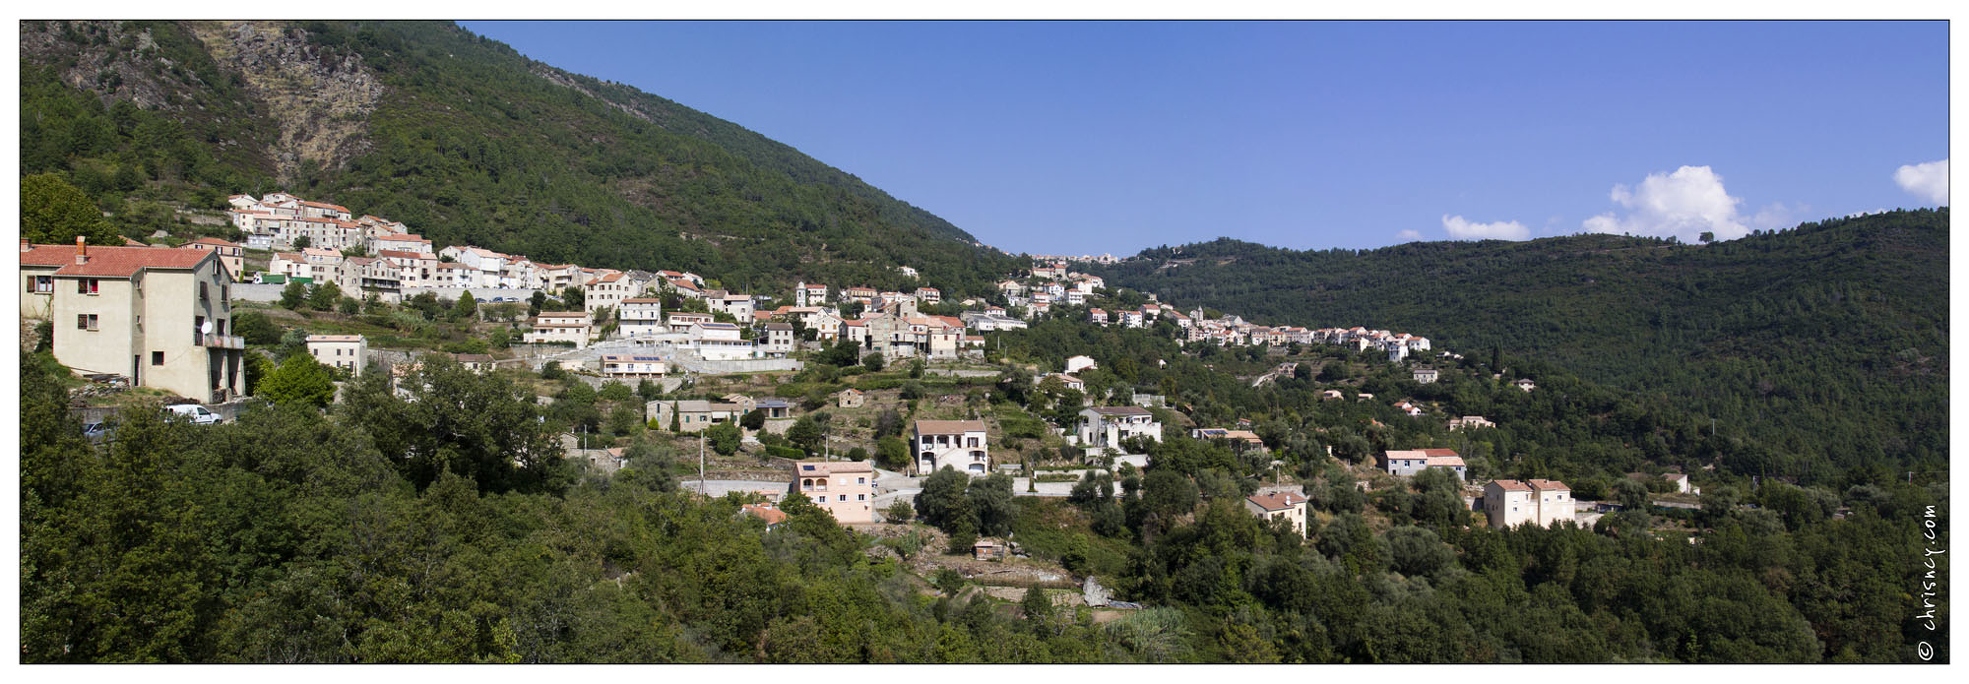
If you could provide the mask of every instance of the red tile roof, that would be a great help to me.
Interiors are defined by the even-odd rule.
[[[100,246],[87,246],[86,251],[88,259],[86,264],[75,264],[76,247],[67,245],[35,245],[32,250],[21,254],[21,265],[26,266],[60,266],[56,275],[127,277],[144,268],[193,269],[207,258],[216,258],[213,252],[202,250],[176,249],[157,249],[148,247]]]
[[[214,237],[203,237],[186,244],[198,244],[218,246],[237,247],[240,245]]]
[[[1277,492],[1269,494],[1257,495],[1247,497],[1247,501],[1257,505],[1268,512],[1289,510],[1307,501],[1306,497],[1290,492]]]

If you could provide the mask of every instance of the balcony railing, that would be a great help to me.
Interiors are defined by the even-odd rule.
[[[202,347],[228,349],[244,349],[243,337],[237,336],[210,334],[195,335],[195,344]]]

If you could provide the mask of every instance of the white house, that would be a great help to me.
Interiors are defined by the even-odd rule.
[[[1384,452],[1384,467],[1387,472],[1398,477],[1409,477],[1428,468],[1441,468],[1453,472],[1460,481],[1466,478],[1466,466],[1464,460],[1452,449],[1421,449],[1419,450],[1391,450]]]
[[[367,353],[366,337],[360,335],[309,335],[306,339],[307,348],[311,356],[319,363],[345,370],[355,376],[360,376]]]
[[[617,315],[618,329],[624,337],[641,337],[667,333],[671,331],[664,323],[662,317],[661,300],[656,298],[631,298],[622,300]]]
[[[578,348],[586,348],[592,330],[592,320],[587,312],[552,312],[542,311],[534,320],[532,324],[533,330],[522,336],[525,343],[564,342],[571,342]]]
[[[1064,372],[1068,374],[1074,374],[1082,370],[1093,368],[1097,366],[1096,362],[1090,357],[1082,355],[1071,356],[1066,360]]]
[[[1081,419],[1076,432],[1077,443],[1085,447],[1121,449],[1122,441],[1136,437],[1147,437],[1159,443],[1162,439],[1162,426],[1148,409],[1136,406],[1096,407],[1085,409],[1079,413]]]
[[[985,424],[981,421],[920,420],[914,424],[912,442],[917,475],[928,475],[946,466],[978,477],[986,474],[990,467]]]
[[[754,346],[751,340],[743,340],[741,329],[735,324],[715,322],[698,322],[691,326],[689,335],[692,345],[696,347],[700,356],[706,360],[732,360],[749,359],[754,357]]]

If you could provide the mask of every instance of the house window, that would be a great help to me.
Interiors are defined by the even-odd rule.
[[[83,330],[98,330],[99,319],[97,314],[77,314],[78,329]]]
[[[30,281],[31,292],[40,293],[52,293],[53,289],[53,276],[33,276]]]
[[[838,498],[837,502],[844,502],[848,499],[846,494],[841,494]]]
[[[857,477],[857,484],[866,484],[866,477]]]
[[[153,351],[151,354],[151,362],[153,366],[160,366],[164,364],[164,352],[160,351]]]
[[[866,501],[866,494],[856,494],[857,501]]]
[[[99,280],[92,278],[77,279],[78,290],[78,294],[83,294],[94,295],[99,293]]]

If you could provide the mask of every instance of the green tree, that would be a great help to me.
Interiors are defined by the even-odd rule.
[[[279,301],[279,306],[291,310],[299,310],[307,301],[307,286],[298,281],[290,280],[283,289]]]
[[[742,438],[742,432],[737,424],[732,421],[725,421],[714,424],[705,429],[705,435],[713,450],[722,455],[729,456],[737,452]]]
[[[922,489],[913,501],[914,507],[922,521],[949,533],[955,533],[959,528],[976,530],[975,513],[966,492],[970,477],[947,466],[923,479]]]
[[[463,320],[475,318],[478,310],[476,299],[468,289],[461,294],[451,310],[451,317],[456,320]]]
[[[258,382],[258,395],[278,404],[307,404],[318,408],[327,406],[334,398],[335,390],[330,369],[319,363],[309,354],[295,354],[288,357]]]
[[[394,462],[409,481],[424,488],[448,471],[469,478],[487,492],[554,490],[562,486],[562,448],[555,427],[544,422],[531,390],[515,386],[505,375],[475,373],[443,355],[422,356],[418,367],[401,380],[407,398],[397,396],[388,373],[366,373],[346,387],[343,411],[349,421],[371,434],[377,449]]]
[[[861,357],[860,362],[862,366],[871,372],[881,372],[885,366],[885,360],[882,354],[878,353],[870,353]]]
[[[326,311],[331,310],[342,296],[339,286],[332,281],[319,281],[310,288],[307,298],[307,307],[319,311]]]
[[[23,176],[20,182],[21,230],[24,237],[37,244],[71,244],[77,236],[84,237],[89,244],[101,246],[121,246],[121,235],[105,221],[94,203],[85,192],[71,185],[59,175],[50,173]]]
[[[878,439],[876,444],[878,461],[884,468],[897,469],[906,468],[909,464],[909,450],[908,445],[902,438],[891,436],[885,436]]]
[[[258,345],[271,345],[279,343],[282,332],[281,328],[263,313],[251,310],[236,310],[233,317],[233,332],[242,337],[246,343]]]
[[[812,413],[799,418],[786,432],[787,439],[795,445],[810,455],[821,453],[826,432],[814,418]]]

